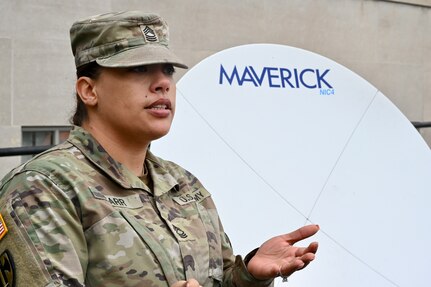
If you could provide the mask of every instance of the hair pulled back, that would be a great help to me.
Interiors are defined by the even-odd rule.
[[[76,106],[75,111],[73,115],[70,120],[71,124],[78,126],[82,126],[82,125],[88,118],[88,113],[86,107],[84,103],[81,99],[78,93],[76,93]],[[99,77],[101,71],[101,67],[94,61],[77,68],[76,74],[78,79],[81,77],[88,77],[95,80]]]

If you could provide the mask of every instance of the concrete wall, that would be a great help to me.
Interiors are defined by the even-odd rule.
[[[41,0],[35,1],[13,0],[0,0],[0,147],[20,146],[21,125],[65,125],[73,109],[74,95],[74,64],[69,42],[69,28],[74,21],[91,15],[120,10],[138,9],[160,13],[170,24],[172,49],[191,66],[208,56],[229,47],[252,43],[274,43],[290,45],[312,51],[330,58],[351,69],[369,81],[390,98],[411,121],[431,121],[431,9],[428,0],[406,1],[400,2],[414,2],[423,6],[403,4],[392,1],[358,0],[220,0],[216,1],[202,0],[160,0],[156,1],[142,0],[78,0],[74,1],[60,0]],[[20,158],[0,158],[0,176],[18,162]],[[431,129],[424,129],[422,133],[427,142],[431,144]],[[180,78],[183,72],[179,71],[176,76]]]

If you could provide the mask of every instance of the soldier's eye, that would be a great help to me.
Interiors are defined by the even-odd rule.
[[[144,65],[140,66],[139,66],[128,68],[129,71],[135,73],[146,73],[148,70],[148,66]]]
[[[175,69],[173,65],[171,64],[165,64],[163,70],[164,68],[164,72],[167,76],[168,75],[172,76],[175,72]]]

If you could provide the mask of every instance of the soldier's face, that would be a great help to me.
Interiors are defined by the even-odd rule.
[[[176,87],[173,77],[174,69],[172,65],[168,64],[156,64],[129,68],[103,68],[100,76],[96,81],[94,88],[98,94],[97,105],[95,112],[96,116],[106,131],[117,137],[123,137],[123,139],[150,141],[161,137],[167,134],[170,128],[175,113]]]

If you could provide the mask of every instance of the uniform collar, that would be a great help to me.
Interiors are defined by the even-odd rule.
[[[135,175],[126,167],[119,162],[113,159],[91,134],[81,127],[74,126],[69,136],[68,141],[81,151],[85,157],[103,171],[106,175],[126,189],[142,189],[151,192],[148,187],[144,184],[140,178]],[[154,196],[159,196],[178,186],[178,183],[172,175],[168,171],[161,160],[148,151],[147,154],[146,161],[148,169],[153,181],[154,191]]]
[[[171,190],[178,191],[179,189],[179,183],[172,174],[171,170],[166,166],[166,162],[157,157],[152,154],[148,149],[146,157],[146,164],[153,183],[154,194],[156,197],[161,195]]]

